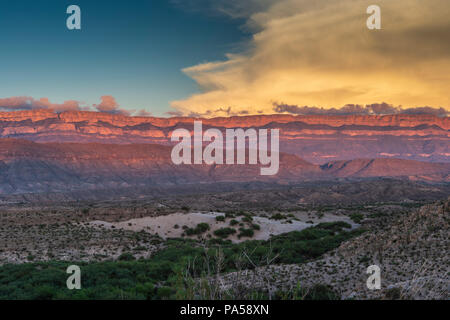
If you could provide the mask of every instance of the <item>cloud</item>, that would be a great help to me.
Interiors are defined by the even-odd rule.
[[[171,101],[171,106],[183,114],[197,113],[206,114],[210,111],[231,108],[231,114],[246,111],[252,114],[273,112],[273,101],[283,101],[289,105],[305,105],[328,109],[352,104],[364,106],[374,101],[388,101],[394,105],[401,105],[414,107],[429,106],[450,110],[450,96],[447,91],[450,85],[450,22],[448,15],[450,4],[449,0],[380,0],[376,3],[381,7],[382,21],[382,30],[368,30],[366,26],[366,9],[372,2],[365,0],[285,0],[263,1],[215,0],[187,1],[192,6],[203,4],[209,11],[213,9],[232,18],[246,19],[245,25],[253,32],[253,36],[239,54],[227,54],[224,61],[208,62],[186,68],[182,71],[198,83],[201,92],[181,100]]]
[[[135,114],[138,116],[151,116],[151,113],[143,109],[139,110],[129,110],[121,108],[114,97],[109,95],[101,96],[101,102],[98,104],[94,104],[91,106],[84,106],[81,102],[74,100],[68,100],[61,104],[53,103],[47,98],[40,98],[39,100],[26,96],[11,97],[5,98],[0,98],[0,110],[7,111],[32,110],[35,109],[50,109],[56,112],[73,111],[96,111],[113,114],[117,114],[129,116]]]
[[[315,107],[280,104],[275,103],[273,110],[277,113],[285,113],[299,115],[382,115],[405,114],[427,114],[442,117],[449,116],[450,112],[442,108],[422,107],[404,108],[400,106],[396,107],[386,103],[372,104],[364,106],[351,104],[338,108],[334,108],[328,109]]]
[[[402,113],[409,114],[429,114],[441,117],[446,117],[450,116],[450,112],[449,111],[444,109],[445,108],[434,108],[426,106],[424,107],[420,107],[404,109]]]
[[[152,113],[147,111],[143,109],[138,111],[134,114],[137,116],[142,117],[151,117],[152,115]]]
[[[186,11],[205,13],[211,15],[224,15],[233,18],[247,18],[253,14],[265,10],[275,3],[280,0],[247,0],[243,1],[223,0],[169,0],[172,4]]]
[[[94,106],[98,111],[103,112],[110,112],[112,113],[116,111],[119,107],[114,97],[110,96],[102,96],[101,99],[101,103],[97,105],[94,104]]]
[[[119,104],[117,103],[115,98],[113,96],[107,95],[101,97],[101,103],[97,105],[95,103],[93,106],[97,111],[106,113],[115,114],[119,114],[129,116],[134,110],[132,111],[120,108]]]
[[[184,114],[180,111],[169,111],[164,113],[166,114],[166,115],[170,117],[182,117],[183,115]]]
[[[0,98],[0,108],[7,111],[20,110],[45,109],[51,109],[56,111],[81,110],[80,103],[77,101],[71,100],[65,101],[63,104],[51,103],[48,98],[42,98],[38,100],[31,97],[20,96],[18,97]]]
[[[182,113],[184,112],[178,111],[174,111],[166,112],[165,114],[170,116],[173,117],[180,117],[184,116],[197,118],[220,117],[224,117],[239,116],[248,115],[251,113],[247,110],[233,111],[231,107],[227,107],[229,108],[220,108],[213,110],[207,110],[204,112],[190,112],[187,114]]]

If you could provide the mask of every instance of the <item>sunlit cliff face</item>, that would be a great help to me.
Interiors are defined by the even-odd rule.
[[[257,2],[249,1],[247,7],[241,9],[237,0],[227,1],[226,11],[224,1],[217,1],[217,7],[231,16],[246,16],[248,29],[254,33],[252,39],[241,53],[227,56],[225,61],[210,62],[186,68],[184,72],[198,83],[201,92],[183,100],[171,102],[173,107],[185,114],[194,113],[213,115],[225,115],[230,109],[235,113],[274,113],[274,102],[297,105],[319,106],[327,108],[338,107],[348,104],[367,104],[384,101],[397,105],[442,107],[450,111],[450,2],[446,0],[340,0],[278,0]],[[369,30],[366,25],[368,5],[376,4],[381,7],[382,30]]]

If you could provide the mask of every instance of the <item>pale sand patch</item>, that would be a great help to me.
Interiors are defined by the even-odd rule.
[[[163,216],[139,218],[121,222],[113,223],[102,221],[93,221],[89,223],[94,226],[102,226],[109,229],[113,226],[118,229],[129,230],[137,232],[144,231],[154,234],[158,234],[161,238],[165,239],[175,237],[180,237],[184,231],[182,227],[186,226],[190,228],[194,228],[200,223],[206,223],[210,225],[210,231],[201,236],[205,238],[207,234],[211,234],[214,238],[213,232],[218,229],[228,227],[234,228],[237,230],[236,234],[227,238],[235,242],[241,242],[249,239],[245,237],[238,239],[237,235],[240,227],[239,225],[233,226],[229,224],[233,218],[241,222],[242,217],[227,218],[225,222],[220,222],[216,221],[216,216],[224,216],[224,213],[178,213]],[[271,236],[296,231],[300,231],[309,227],[316,225],[316,223],[309,223],[293,220],[291,224],[283,220],[274,220],[263,217],[253,216],[253,223],[260,225],[260,230],[254,230],[254,235],[251,239],[256,240],[268,240]],[[250,228],[246,222],[244,228]],[[174,227],[178,224],[178,228]],[[191,238],[196,238],[196,235]]]

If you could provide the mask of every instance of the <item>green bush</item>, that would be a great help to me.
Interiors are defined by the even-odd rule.
[[[236,230],[232,228],[222,228],[214,231],[214,235],[218,236],[217,237],[225,239],[226,238],[231,235],[236,233]]]
[[[401,288],[397,287],[393,287],[393,288],[388,289],[386,293],[386,298],[390,300],[398,300],[400,299],[402,295],[402,291]]]
[[[194,228],[187,228],[185,231],[188,236],[194,235],[198,235],[204,233],[210,229],[210,228],[209,224],[205,223],[200,223]]]
[[[339,231],[343,228],[351,229],[352,227],[350,224],[342,221],[338,221],[340,222],[329,222],[321,223],[317,225],[317,228],[335,231],[335,232]]]
[[[359,224],[364,218],[364,215],[357,213],[353,213],[355,214],[351,214],[350,217],[352,220],[354,222]]]
[[[254,233],[254,230],[252,229],[240,228],[240,233],[238,235],[239,240],[242,237],[249,237],[249,238],[253,237]]]
[[[157,288],[157,292],[156,297],[163,300],[166,299],[170,299],[173,294],[175,293],[173,289],[169,287],[163,287],[165,286]]]
[[[236,244],[220,238],[208,240],[206,247],[200,246],[198,242],[188,239],[170,239],[165,242],[165,247],[148,259],[130,260],[130,253],[124,253],[124,257],[118,261],[92,262],[60,262],[56,261],[5,265],[0,266],[0,300],[9,299],[126,299],[171,299],[181,296],[185,288],[183,283],[178,280],[187,269],[187,265],[191,266],[189,273],[192,278],[202,277],[209,269],[213,275],[215,266],[206,261],[214,261],[219,249],[223,256],[223,265],[220,272],[236,272],[236,260],[245,251],[253,263],[260,265],[272,257],[277,264],[294,264],[316,259],[326,252],[337,247],[344,241],[360,234],[365,230],[346,230],[347,224],[335,223],[313,227],[303,230],[275,236],[268,241],[252,240]],[[66,272],[67,267],[74,263],[82,268],[82,290],[67,290],[66,281],[68,276]],[[328,289],[317,287],[305,299],[322,299],[333,298]],[[221,235],[237,233],[234,228],[215,230]],[[242,267],[251,269],[255,266],[245,260]],[[204,230],[204,226],[198,229]]]
[[[135,257],[130,253],[125,252],[127,253],[122,253],[118,258],[119,261],[131,261],[135,260]]]
[[[277,220],[282,220],[287,218],[283,215],[279,213],[276,214],[271,216],[270,219]]]

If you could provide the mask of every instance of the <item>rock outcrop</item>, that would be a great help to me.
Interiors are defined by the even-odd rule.
[[[203,119],[177,117],[171,118],[141,117],[130,117],[105,113],[78,111],[55,113],[50,110],[35,110],[31,111],[0,112],[0,138],[17,138],[40,142],[89,142],[127,144],[134,143],[170,144],[171,133],[178,128],[192,129],[194,120],[202,120],[204,129],[212,127],[224,131],[228,128],[280,128],[280,147],[283,152],[294,154],[308,161],[318,164],[339,160],[349,160],[357,158],[396,158],[436,162],[450,162],[450,118],[425,115],[347,116],[333,116],[321,115],[313,116],[269,115]]]

